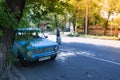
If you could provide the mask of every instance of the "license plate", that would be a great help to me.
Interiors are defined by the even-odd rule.
[[[51,57],[50,56],[48,57],[39,58],[39,61],[42,61],[50,59]]]

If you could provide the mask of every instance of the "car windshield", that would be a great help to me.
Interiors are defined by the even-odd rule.
[[[29,39],[40,38],[42,38],[40,39],[45,38],[44,33],[42,33],[39,31],[18,31],[16,35],[16,38],[14,39],[18,40]]]

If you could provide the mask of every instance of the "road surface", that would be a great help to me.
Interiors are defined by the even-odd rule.
[[[48,61],[31,63],[26,67],[21,67],[18,63],[16,66],[25,78],[27,80],[120,80],[120,41],[104,40],[95,39],[76,37],[62,37],[62,45],[60,45],[60,52],[57,57],[55,61]],[[55,41],[55,36],[51,35],[50,34],[49,39]]]

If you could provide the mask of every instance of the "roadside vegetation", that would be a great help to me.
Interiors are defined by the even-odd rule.
[[[75,34],[77,28],[79,28],[79,30],[83,30],[82,33],[88,35],[85,37],[90,37],[88,31],[89,33],[90,29],[89,27],[92,25],[93,26],[99,25],[102,26],[103,29],[104,27],[102,35],[104,35],[105,36],[100,36],[98,37],[104,38],[107,34],[107,29],[111,30],[109,34],[109,35],[113,36],[117,36],[120,31],[120,0],[0,0],[0,62],[2,62],[0,66],[0,79],[2,80],[2,77],[6,76],[8,76],[3,73],[6,71],[6,65],[5,65],[7,62],[12,49],[12,47],[17,29],[19,27],[38,27],[44,30],[52,31],[56,29],[56,28],[60,28],[63,31],[71,31],[72,29],[72,34],[76,36],[84,36],[80,34]],[[114,38],[115,40],[115,37],[106,37],[111,39]],[[116,31],[115,35],[112,33],[114,29],[115,33]],[[102,29],[99,29],[95,28],[96,31]],[[96,38],[97,38],[97,36],[93,36]]]
[[[76,35],[69,33],[71,34],[67,34],[66,36],[73,37],[77,37],[90,38],[98,39],[109,40],[118,40],[120,39],[116,36],[104,36],[92,35],[79,34],[74,34]]]

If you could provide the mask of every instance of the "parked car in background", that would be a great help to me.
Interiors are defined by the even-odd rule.
[[[46,37],[43,32],[38,28],[18,28],[17,35],[16,33],[15,40],[13,45],[13,49],[12,51],[19,60],[21,64],[24,64],[22,65],[26,64],[26,61],[30,62],[37,61],[37,60],[40,61],[49,60],[47,59],[52,60],[54,60],[56,58],[58,51],[59,46],[58,45],[56,42],[51,41],[47,39],[47,35]]]

